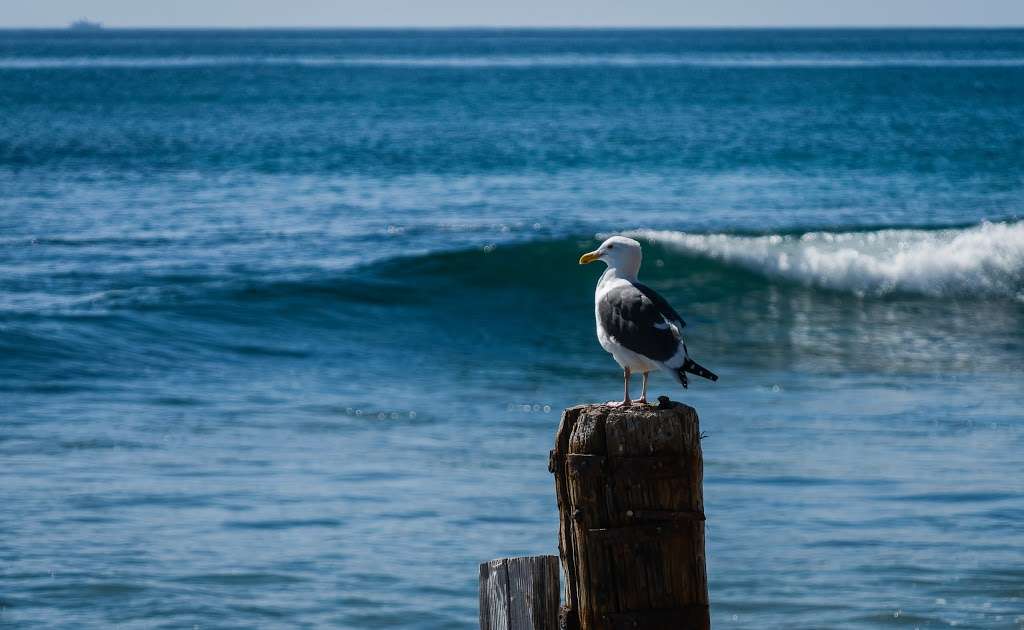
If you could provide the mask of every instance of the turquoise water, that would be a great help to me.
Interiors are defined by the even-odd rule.
[[[218,627],[469,628],[475,625],[477,563],[495,557],[556,552],[557,518],[546,456],[563,406],[618,397],[621,374],[594,339],[591,301],[598,270],[575,263],[603,234],[630,232],[646,245],[642,279],[666,295],[686,317],[692,354],[722,377],[682,391],[663,377],[652,388],[696,406],[702,419],[712,615],[716,628],[1023,627],[1024,623],[1024,220],[1024,31],[457,31],[214,31],[0,32],[0,589],[0,624],[16,627]]]

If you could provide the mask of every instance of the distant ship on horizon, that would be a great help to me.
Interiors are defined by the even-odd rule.
[[[102,23],[95,21],[91,21],[85,18],[81,18],[71,23],[68,28],[75,31],[96,31],[104,29]]]

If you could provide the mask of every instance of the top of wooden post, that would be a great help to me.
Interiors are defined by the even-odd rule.
[[[677,440],[691,434],[699,439],[699,421],[695,408],[661,396],[657,405],[610,406],[606,404],[587,404],[570,407],[564,411],[556,437],[554,452],[565,454],[571,453],[608,455],[653,455],[656,451],[666,454],[679,453],[693,448],[693,444],[679,444]],[[643,442],[635,445],[645,452],[625,452],[630,446],[621,440],[627,433],[635,436],[629,442]],[[608,439],[614,440],[609,451]],[[673,431],[673,427],[680,427],[681,431]]]

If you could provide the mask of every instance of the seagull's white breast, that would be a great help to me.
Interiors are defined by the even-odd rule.
[[[601,346],[612,355],[616,362],[623,368],[627,367],[634,371],[641,372],[648,372],[662,367],[660,363],[655,362],[625,347],[621,344],[605,330],[602,324],[599,309],[599,304],[606,293],[623,285],[632,283],[624,279],[616,277],[610,268],[599,280],[595,293],[595,316],[597,336]]]

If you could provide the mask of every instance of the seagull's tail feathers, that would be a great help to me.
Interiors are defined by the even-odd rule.
[[[681,367],[676,370],[677,377],[681,385],[686,389],[688,385],[688,380],[687,373],[702,377],[712,381],[718,381],[718,376],[709,370],[687,357]]]

